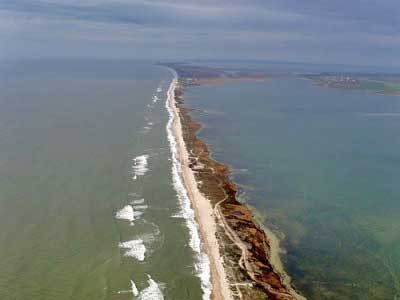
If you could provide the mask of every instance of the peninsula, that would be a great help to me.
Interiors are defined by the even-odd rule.
[[[174,132],[179,145],[180,157],[184,182],[194,209],[205,249],[210,261],[213,290],[211,299],[304,299],[291,286],[289,277],[285,274],[279,259],[279,244],[273,233],[266,230],[258,223],[249,207],[237,200],[237,186],[230,178],[230,169],[225,165],[212,159],[210,149],[202,140],[197,137],[197,131],[203,126],[194,120],[190,114],[191,109],[184,104],[184,91],[192,85],[224,83],[239,80],[266,80],[265,74],[240,72],[228,73],[224,70],[191,66],[179,64],[167,64],[177,73],[177,78],[173,85],[173,98],[170,103],[177,117]]]

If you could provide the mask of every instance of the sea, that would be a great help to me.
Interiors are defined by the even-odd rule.
[[[191,209],[180,195],[178,180],[173,172],[177,162],[172,159],[172,145],[167,126],[171,118],[166,108],[167,92],[173,78],[171,71],[152,62],[117,60],[31,60],[0,62],[0,300],[125,299],[157,300],[164,299],[204,299],[208,294],[204,264],[195,245],[199,246]]]
[[[196,223],[179,177],[179,167],[170,130],[172,118],[167,102],[167,93],[174,76],[172,72],[150,61],[118,60],[23,60],[0,62],[0,300],[102,299],[179,300],[209,299],[209,288],[207,262],[201,254]],[[262,82],[247,82],[191,87],[185,90],[185,104],[195,109],[191,114],[204,124],[198,135],[210,145],[212,157],[232,167],[232,178],[240,187],[239,199],[252,207],[259,221],[279,237],[283,264],[297,290],[309,299],[400,299],[400,115],[400,98],[359,91],[321,88],[306,80],[288,74],[286,66],[274,65],[281,75]],[[304,66],[296,65],[295,72],[303,72]],[[313,66],[314,71],[325,68]]]
[[[194,109],[191,113],[193,118],[204,124],[198,135],[210,146],[213,158],[228,165],[232,170],[231,177],[240,187],[239,199],[252,207],[259,222],[273,231],[280,238],[281,260],[296,289],[309,299],[375,299],[400,300],[400,97],[379,95],[363,91],[322,88],[309,81],[293,75],[287,69],[284,76],[280,75],[263,82],[240,82],[192,87],[185,91],[185,103]]]

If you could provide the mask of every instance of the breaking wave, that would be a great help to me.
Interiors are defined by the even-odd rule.
[[[164,297],[159,284],[156,282],[148,275],[148,287],[141,291],[138,295],[137,299],[142,300],[162,300],[165,298]]]
[[[131,202],[132,206],[133,205],[143,204],[144,202],[144,198],[141,199],[133,200]]]
[[[133,225],[135,220],[137,220],[144,212],[148,207],[147,205],[143,205],[144,199],[138,199],[140,200],[136,200],[132,201],[132,204],[127,205],[117,212],[115,216],[118,219],[128,220]],[[137,205],[135,201],[140,201]]]
[[[131,289],[132,293],[135,297],[139,295],[139,292],[134,282],[134,281],[131,280]]]
[[[135,180],[136,180],[138,176],[141,176],[145,175],[148,170],[148,161],[149,155],[148,155],[144,154],[146,155],[141,155],[134,158],[133,160],[134,164],[132,167],[132,172],[133,176],[132,179]]]
[[[134,211],[143,211],[148,208],[148,205],[134,205],[133,208],[134,206]]]
[[[139,261],[144,261],[145,258],[146,248],[143,242],[143,240],[139,239],[135,240],[133,240],[119,243],[119,247],[127,250],[124,254],[124,256],[137,258],[136,259]]]
[[[131,205],[127,205],[122,208],[122,209],[117,212],[115,216],[117,219],[121,219],[130,221],[133,225],[133,222],[135,219],[134,211],[132,206]]]
[[[196,260],[195,267],[197,275],[200,279],[203,292],[203,300],[209,300],[211,295],[211,280],[210,263],[206,254],[201,251],[201,241],[199,233],[198,225],[195,220],[195,215],[188,196],[187,191],[184,186],[182,176],[182,167],[178,158],[178,147],[176,139],[173,133],[173,124],[176,117],[172,106],[174,105],[174,91],[177,84],[176,75],[169,88],[167,93],[166,108],[169,114],[169,119],[167,125],[167,135],[170,147],[172,158],[172,170],[173,184],[177,194],[181,209],[179,216],[183,217],[189,230],[190,236],[189,244],[196,254]]]

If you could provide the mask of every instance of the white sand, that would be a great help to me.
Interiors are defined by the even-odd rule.
[[[171,106],[175,115],[173,126],[173,133],[177,142],[179,151],[179,159],[182,166],[182,175],[187,192],[195,212],[196,221],[198,222],[204,249],[210,261],[211,272],[212,290],[211,299],[216,300],[233,300],[226,273],[223,264],[223,259],[220,254],[218,241],[216,237],[216,223],[213,208],[209,200],[199,191],[193,171],[189,167],[189,157],[183,137],[182,127],[179,116],[179,108],[177,108],[174,97],[170,97],[173,102]],[[176,87],[178,81],[174,80],[172,84]]]

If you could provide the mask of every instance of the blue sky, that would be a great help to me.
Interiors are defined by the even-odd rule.
[[[21,0],[0,0],[0,58],[95,58],[206,59],[210,58],[225,59],[254,59],[367,65],[400,66],[400,0],[252,0],[147,0],[39,0],[35,1]]]

